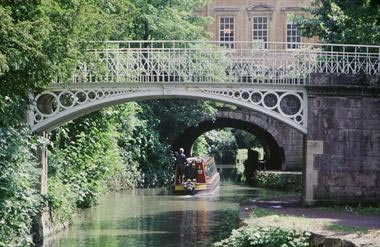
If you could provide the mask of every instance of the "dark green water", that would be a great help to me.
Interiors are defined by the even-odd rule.
[[[254,198],[266,192],[262,190],[240,185],[225,185],[220,188],[219,192],[212,196],[179,196],[171,195],[162,190],[140,190],[118,193],[111,193],[105,196],[97,207],[83,211],[76,216],[74,224],[69,229],[58,234],[44,246],[65,247],[71,246],[92,247],[159,246],[172,247],[185,246],[210,246],[215,242],[229,235],[232,228],[237,228],[239,223],[237,219],[239,203],[250,198]]]

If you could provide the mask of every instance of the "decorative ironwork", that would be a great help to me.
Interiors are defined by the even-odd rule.
[[[306,91],[297,89],[280,89],[277,87],[237,87],[221,85],[217,86],[204,85],[200,87],[196,84],[188,85],[190,84],[183,85],[174,83],[170,83],[163,86],[156,86],[149,84],[137,87],[111,87],[107,88],[95,87],[64,89],[57,88],[41,93],[35,97],[35,104],[31,107],[30,122],[34,131],[50,130],[61,123],[105,106],[134,100],[154,98],[180,97],[207,98],[234,104],[265,113],[281,120],[292,126],[302,132],[306,133]]]
[[[263,89],[238,89],[240,88],[232,89],[209,89],[202,89],[201,91],[207,94],[215,94],[223,97],[230,98],[245,102],[249,106],[250,105],[262,108],[270,112],[270,115],[279,114],[283,118],[293,121],[295,124],[306,128],[306,102],[307,100],[305,91],[301,90],[285,90],[265,88]]]
[[[34,131],[50,130],[61,123],[105,106],[133,100],[162,97],[193,97],[214,99],[239,105],[266,113],[283,121],[304,133],[307,129],[307,100],[306,93],[302,86],[309,84],[309,75],[314,73],[354,74],[380,75],[380,46],[305,44],[297,42],[297,49],[287,49],[287,43],[276,43],[266,42],[258,47],[257,42],[234,42],[233,49],[224,47],[222,43],[202,41],[132,41],[124,42],[114,41],[97,44],[97,50],[88,51],[91,63],[80,63],[70,81],[57,81],[51,84],[47,91],[35,96],[31,96],[35,103],[31,108],[30,122]]]
[[[289,43],[278,43],[266,42],[258,46],[256,42],[234,42],[234,49],[225,48],[222,43],[215,42],[157,41],[138,41],[120,42],[116,41],[101,44],[99,48],[88,53],[93,55],[93,60],[98,62],[91,65],[81,64],[69,83],[143,83],[150,82],[211,83],[215,82],[222,83],[232,83],[283,84],[304,85],[309,83],[310,73],[355,74],[362,73],[370,75],[380,75],[380,46],[342,45],[332,45],[297,43],[297,49],[287,49]]]

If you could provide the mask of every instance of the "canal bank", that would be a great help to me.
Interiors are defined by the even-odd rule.
[[[239,212],[239,216],[245,226],[270,228],[278,228],[287,231],[298,231],[310,233],[310,238],[311,246],[326,247],[380,247],[380,214],[368,214],[355,212],[355,210],[345,210],[344,207],[338,208],[309,208],[301,207],[299,198],[294,196],[287,197],[279,197],[271,199],[259,200],[254,199],[242,203]]]

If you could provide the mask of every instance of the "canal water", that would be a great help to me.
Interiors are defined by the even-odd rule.
[[[205,247],[228,236],[233,228],[239,228],[238,211],[239,203],[247,200],[256,198],[270,191],[239,185],[222,185],[219,191],[212,196],[179,196],[173,195],[162,189],[149,189],[107,194],[96,207],[81,211],[70,228],[58,234],[43,246],[66,247],[72,246],[81,247],[110,247],[143,246],[156,247],[163,246],[167,247],[194,246]]]

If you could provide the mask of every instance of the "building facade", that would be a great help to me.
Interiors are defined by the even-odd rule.
[[[303,8],[310,6],[311,0],[271,0],[267,1],[247,0],[212,0],[202,10],[198,10],[196,14],[204,16],[211,16],[214,20],[211,24],[207,26],[207,31],[213,34],[212,40],[221,42],[221,44],[229,48],[234,48],[239,41],[251,41],[257,44],[258,48],[268,49],[268,42],[287,42],[286,49],[294,49],[298,48],[297,43],[304,42],[308,43],[314,41],[309,39],[307,40],[301,37],[294,22],[294,16],[305,15]]]

